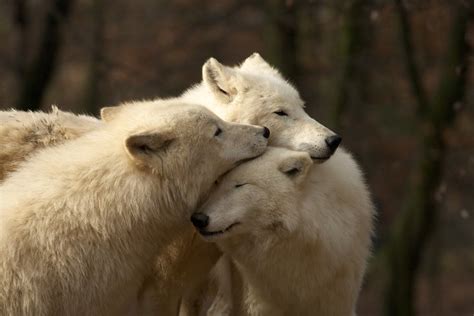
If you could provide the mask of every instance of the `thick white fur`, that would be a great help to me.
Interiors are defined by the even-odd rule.
[[[226,121],[241,122],[267,126],[271,131],[269,143],[275,146],[280,146],[296,150],[307,151],[313,157],[315,162],[322,162],[331,155],[323,140],[334,133],[308,116],[304,111],[304,104],[296,90],[273,68],[258,54],[253,54],[237,67],[225,67],[212,58],[203,65],[203,81],[187,91],[180,97],[184,100],[203,104]],[[165,255],[158,259],[154,275],[158,286],[156,290],[158,303],[163,314],[175,313],[181,295],[193,296],[201,290],[198,285],[203,285],[207,276],[207,272],[221,254],[213,244],[205,243],[195,236],[194,230],[191,228],[166,248]],[[25,146],[25,142],[10,140],[19,147]],[[282,116],[275,113],[284,111],[288,116]],[[170,287],[175,290],[169,292]]]
[[[331,156],[331,152],[325,143],[325,139],[334,133],[310,117],[304,110],[304,103],[295,88],[290,84],[256,52],[246,59],[241,65],[234,67],[226,67],[213,58],[209,59],[204,65],[202,71],[203,81],[185,92],[180,98],[187,101],[197,100],[226,121],[238,122],[259,125],[267,127],[271,130],[269,144],[275,146],[281,146],[310,153],[315,162],[322,162]],[[219,257],[219,252],[212,246],[203,244],[190,230],[187,234],[183,235],[174,243],[169,246],[167,251],[174,254],[173,261],[176,265],[163,269],[163,259],[159,260],[156,276],[157,280],[165,278],[172,281],[167,288],[157,289],[161,293],[170,293],[169,288],[179,289],[175,292],[185,296],[183,309],[189,314],[194,314],[204,307],[195,300],[201,301],[202,287],[206,287],[208,272]],[[175,302],[171,306],[180,300],[180,296],[159,295],[157,301]],[[174,313],[177,308],[173,307],[166,313]],[[283,111],[287,116],[277,115]]]
[[[223,65],[213,58],[209,59],[203,67],[203,82],[195,86],[183,94],[182,98],[189,101],[198,100],[207,106],[211,110],[226,121],[238,122],[264,126],[271,130],[270,141],[271,146],[279,146],[301,151],[307,151],[316,161],[327,159],[331,154],[325,142],[326,138],[334,133],[310,117],[304,110],[304,104],[296,89],[292,86],[258,54],[254,53],[243,62],[240,66],[232,68]],[[278,115],[277,112],[285,112],[287,116]]]
[[[308,152],[315,163],[324,162],[331,154],[324,141],[329,136],[334,135],[334,133],[311,118],[304,111],[303,103],[298,93],[281,75],[257,54],[253,54],[240,66],[232,68],[224,66],[212,58],[203,66],[203,82],[186,92],[182,97],[189,100],[194,99],[205,100],[211,110],[227,121],[246,122],[266,126],[271,130],[270,140],[269,144],[294,150]],[[184,300],[185,306],[182,315],[204,313],[210,307],[202,303],[209,301],[207,294],[202,294]],[[223,298],[211,306],[212,314],[219,315],[231,309],[225,302],[225,295],[217,294]],[[345,165],[355,173],[359,173],[357,165],[351,157],[347,156]],[[209,284],[218,284],[225,287],[225,282],[207,279],[203,284],[201,291],[209,289]],[[318,188],[313,182],[305,184],[304,190],[310,192],[318,192]],[[210,289],[214,293],[228,293],[236,289]],[[363,177],[358,177],[359,186],[365,188]],[[341,193],[341,189],[335,188],[333,194],[337,195]],[[367,212],[372,213],[373,209],[371,205],[367,205]],[[357,281],[352,285],[358,288],[361,281]],[[282,110],[287,116],[278,115]],[[370,234],[371,226],[365,230]],[[360,267],[362,275],[364,267]],[[367,252],[362,255],[368,255],[368,244]]]
[[[9,173],[17,169],[18,165],[23,161],[27,159],[30,154],[41,148],[58,144],[70,139],[74,139],[87,132],[98,128],[101,124],[100,120],[93,117],[82,115],[76,115],[58,110],[58,107],[53,107],[51,113],[37,112],[7,111],[0,111],[0,182]]]
[[[243,294],[238,297],[238,289],[232,288],[234,295],[233,315],[310,315],[343,316],[353,315],[369,252],[374,210],[361,173],[351,156],[344,150],[339,149],[327,163],[312,166],[308,155],[283,149],[270,148],[264,155],[234,169],[224,177],[200,211],[210,216],[210,222],[205,232],[223,231],[234,223],[239,224],[221,234],[204,237],[215,242],[234,263],[243,280]],[[219,315],[228,314],[228,306],[218,311],[213,305],[211,314]]]
[[[95,130],[67,143],[43,150],[23,164],[0,187],[0,315],[121,315],[129,312],[155,262],[156,254],[186,226],[190,213],[207,193],[216,179],[240,161],[261,154],[266,146],[262,127],[232,124],[223,121],[201,106],[184,104],[178,100],[132,103],[104,111],[107,123]],[[223,131],[219,137],[214,136],[217,126]]]

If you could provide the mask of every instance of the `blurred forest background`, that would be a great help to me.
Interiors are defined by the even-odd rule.
[[[237,64],[256,51],[282,71],[299,89],[312,116],[343,136],[345,146],[353,152],[365,171],[379,212],[373,256],[358,307],[358,315],[417,315],[474,316],[474,88],[474,56],[470,49],[474,46],[473,0],[270,0],[260,1],[238,0],[203,1],[191,0],[161,1],[155,0],[5,0],[0,3],[0,109],[49,109],[51,104],[57,104],[61,109],[81,113],[97,114],[100,107],[114,105],[121,101],[178,95],[201,78],[201,66],[211,55],[226,65]]]

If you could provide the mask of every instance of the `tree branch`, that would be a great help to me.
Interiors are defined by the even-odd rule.
[[[341,57],[341,73],[338,79],[336,87],[336,95],[331,117],[332,124],[332,128],[337,131],[341,128],[343,112],[344,112],[349,96],[351,83],[353,83],[354,71],[356,60],[359,54],[362,39],[361,38],[361,26],[359,20],[361,17],[364,0],[348,0],[348,6],[345,10],[344,23],[342,30]]]
[[[429,106],[425,91],[424,90],[421,77],[416,64],[414,53],[414,46],[411,37],[412,31],[408,16],[402,0],[394,0],[397,15],[399,24],[401,44],[403,49],[405,66],[411,83],[411,88],[417,102],[417,114],[425,115]]]

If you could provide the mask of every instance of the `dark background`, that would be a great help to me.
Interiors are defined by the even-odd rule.
[[[57,104],[60,109],[81,113],[97,114],[100,107],[114,105],[125,100],[175,96],[201,79],[201,65],[211,56],[228,65],[238,64],[255,51],[276,66],[297,86],[307,103],[307,111],[319,121],[341,134],[345,146],[353,152],[365,171],[378,209],[377,230],[373,256],[359,304],[358,315],[414,315],[473,316],[474,312],[474,123],[473,55],[470,49],[474,43],[473,1],[413,0],[344,0],[322,1],[270,0],[262,1],[232,0],[208,1],[186,0],[168,1],[146,0],[5,0],[0,3],[0,109],[49,109],[51,104]]]

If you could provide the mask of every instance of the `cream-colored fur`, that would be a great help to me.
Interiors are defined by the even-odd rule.
[[[263,128],[224,122],[201,106],[185,104],[175,100],[131,103],[115,108],[105,108],[102,113],[105,124],[97,129],[69,142],[40,151],[19,167],[0,187],[0,315],[125,315],[136,301],[161,249],[186,226],[189,216],[217,178],[243,160],[257,156],[265,150],[266,144]]]
[[[321,163],[327,160],[332,153],[324,142],[326,138],[334,133],[310,117],[304,110],[304,104],[297,91],[281,76],[279,72],[268,64],[259,54],[255,53],[246,59],[241,65],[234,67],[227,67],[212,58],[207,61],[203,67],[203,81],[183,94],[182,98],[186,100],[204,100],[208,107],[222,118],[228,121],[252,123],[268,127],[271,131],[269,144],[309,153],[315,163]],[[196,314],[206,312],[209,306],[192,307],[203,301],[203,297],[197,296],[185,298],[183,309],[190,312],[182,313],[182,315]],[[201,279],[200,286],[202,292],[209,288],[208,280],[206,275],[206,279]],[[220,292],[230,292],[230,290],[220,290]]]
[[[331,154],[324,142],[325,138],[335,134],[305,114],[302,100],[297,91],[273,68],[258,54],[253,54],[240,65],[235,67],[227,67],[212,58],[205,63],[202,70],[204,81],[185,92],[180,98],[189,102],[197,102],[204,105],[223,119],[227,121],[248,123],[266,126],[271,130],[269,143],[275,146],[280,146],[309,152],[316,162],[324,162]],[[180,301],[182,295],[194,297],[184,302],[194,305],[195,293],[199,293],[200,286],[207,287],[206,282],[207,275],[204,271],[211,269],[220,256],[220,252],[213,244],[205,243],[198,238],[194,238],[194,230],[190,227],[188,231],[168,246],[164,258],[158,260],[155,276],[158,287],[152,296],[158,293],[157,300],[160,311],[175,311],[178,307],[171,303]],[[25,143],[11,141],[18,147],[25,146]],[[169,288],[178,289],[170,292]],[[169,285],[162,280],[170,281]],[[200,268],[194,272],[195,266]],[[179,286],[185,284],[185,288]],[[173,261],[173,265],[168,264]]]
[[[235,67],[226,67],[213,58],[209,59],[202,68],[203,81],[186,92],[180,97],[185,100],[200,100],[212,111],[225,120],[259,125],[267,127],[271,130],[269,144],[273,146],[280,146],[295,150],[308,152],[316,163],[325,162],[332,154],[325,142],[326,138],[334,133],[310,117],[304,110],[304,103],[296,89],[292,86],[272,67],[259,55],[259,54],[254,53],[240,65]],[[207,288],[207,273],[199,278],[201,287]],[[202,300],[198,297],[183,300],[185,304],[196,305],[196,300]],[[195,310],[193,307],[187,306],[185,310]],[[192,269],[191,262],[189,261],[188,269]],[[185,249],[181,253],[189,253],[189,250]],[[196,278],[194,284],[198,285],[198,278]],[[195,240],[194,245],[200,242]],[[199,249],[205,247],[200,245]]]
[[[21,162],[27,159],[30,154],[41,148],[58,144],[70,139],[74,139],[87,132],[99,127],[101,123],[98,119],[83,115],[75,115],[71,113],[60,111],[57,107],[53,107],[51,113],[37,112],[7,111],[0,111],[0,183],[5,176],[16,169]]]
[[[209,225],[201,231],[205,238],[216,243],[235,264],[243,279],[243,299],[234,299],[234,315],[305,315],[350,316],[355,312],[355,306],[370,250],[370,241],[374,210],[361,173],[350,155],[340,148],[327,163],[313,165],[308,154],[279,148],[269,148],[264,155],[234,169],[225,176],[199,211],[209,216]],[[225,311],[219,310],[213,314],[223,315]]]
[[[304,110],[304,103],[295,88],[290,85],[287,81],[258,54],[254,53],[239,66],[231,68],[223,65],[213,58],[209,59],[203,66],[203,82],[184,93],[182,97],[185,100],[198,100],[223,119],[228,121],[252,124],[268,127],[271,131],[270,140],[270,145],[288,148],[294,150],[308,152],[315,161],[323,162],[332,155],[325,142],[326,138],[334,133],[310,117]]]

